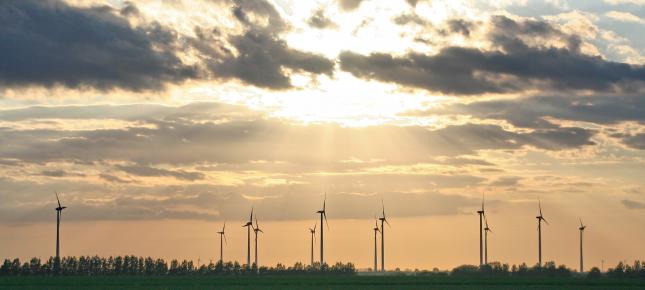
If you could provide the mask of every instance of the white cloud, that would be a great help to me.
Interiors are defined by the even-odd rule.
[[[604,0],[604,2],[613,5],[628,4],[641,5],[645,5],[645,0]]]
[[[608,17],[613,19],[617,21],[626,22],[633,22],[643,24],[645,24],[645,20],[644,20],[638,16],[628,12],[615,11],[611,11],[604,14]]]

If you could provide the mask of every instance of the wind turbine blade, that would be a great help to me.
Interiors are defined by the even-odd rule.
[[[580,222],[580,226],[583,227],[583,223],[580,217],[579,218]]]
[[[317,223],[316,222],[313,229],[314,233],[316,231]]]
[[[325,191],[324,197],[323,208],[323,213],[325,211],[326,207],[326,193]]]
[[[541,201],[538,197],[539,207],[539,212],[540,216],[542,216]]]
[[[222,232],[225,232],[226,223],[225,221],[222,229]]]
[[[483,192],[482,194],[482,211],[484,211],[485,201],[485,197]]]
[[[322,211],[324,212],[322,213],[325,220],[326,225],[329,231],[329,227],[326,215],[326,212]]]
[[[252,222],[253,220],[253,213],[254,209],[252,206],[252,209],[249,221]]]
[[[255,218],[256,228],[259,228],[258,220],[257,219],[257,215]]]
[[[390,229],[391,227],[391,225],[390,225],[388,220],[386,219],[384,219],[385,223],[387,224]]]
[[[385,218],[385,217],[384,202],[382,198],[382,217]]]
[[[61,205],[58,194],[55,190],[55,193],[57,201],[59,207],[61,207]]]
[[[223,234],[224,239],[225,243],[226,245],[227,243],[227,239],[225,234]]]
[[[549,225],[548,221],[544,218],[542,218],[543,221],[548,225]]]

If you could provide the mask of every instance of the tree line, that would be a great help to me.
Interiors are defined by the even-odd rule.
[[[56,259],[52,257],[43,262],[40,258],[35,258],[22,262],[18,259],[5,259],[0,268],[0,276],[58,275],[79,276],[108,275],[148,275],[152,276],[171,275],[263,275],[318,274],[351,275],[357,272],[354,264],[338,262],[332,265],[324,264],[321,269],[319,262],[309,266],[297,261],[292,267],[279,263],[273,267],[261,266],[257,268],[254,263],[250,268],[238,262],[221,262],[198,265],[189,260],[171,260],[169,264],[165,259],[158,258],[129,256],[102,257],[96,256],[86,256],[74,257],[62,257],[57,270]],[[450,271],[420,271],[417,275],[487,276],[529,276],[552,277],[570,277],[577,272],[562,265],[557,266],[555,262],[548,262],[543,265],[526,266],[526,264],[512,265],[494,262],[482,266],[464,265],[456,267]],[[638,278],[645,279],[645,261],[636,260],[632,265],[621,262],[604,273],[596,267],[591,268],[585,275],[589,278],[597,278],[605,276],[612,278]]]
[[[479,275],[486,276],[530,276],[553,277],[570,277],[577,272],[563,265],[556,266],[556,262],[550,261],[541,266],[537,264],[530,267],[526,264],[514,265],[504,264],[497,262],[490,263],[486,265],[477,266],[473,265],[465,265],[459,266],[450,271],[450,275],[461,276],[475,276]],[[616,267],[610,268],[604,273],[596,267],[591,268],[585,275],[589,278],[599,278],[604,276],[612,278],[638,278],[645,279],[645,261],[637,260],[631,265],[619,262]]]
[[[312,265],[305,265],[299,262],[290,267],[279,263],[275,267],[260,266],[258,269],[254,263],[250,268],[237,262],[221,262],[198,265],[188,260],[179,261],[174,259],[169,262],[160,258],[128,256],[105,257],[93,256],[84,256],[76,257],[63,257],[57,266],[55,258],[51,257],[44,262],[38,258],[33,258],[28,261],[22,262],[18,258],[11,260],[6,258],[0,268],[0,276],[56,275],[81,276],[104,275],[228,275],[252,275],[291,274],[305,274],[309,273],[345,275],[355,273],[357,268],[351,263],[338,262],[332,265],[324,264],[321,269],[319,262]]]

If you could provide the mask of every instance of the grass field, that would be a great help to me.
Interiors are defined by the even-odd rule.
[[[120,290],[133,289],[243,289],[443,289],[493,289],[497,290],[526,289],[560,289],[564,290],[587,289],[611,290],[616,289],[645,289],[645,280],[626,279],[622,280],[610,279],[601,279],[593,280],[578,278],[540,278],[518,277],[510,278],[488,277],[452,277],[430,276],[291,276],[271,276],[255,277],[231,276],[223,277],[185,276],[181,277],[173,276],[153,277],[131,276],[103,276],[99,277],[0,277],[0,289],[66,289],[116,289]]]

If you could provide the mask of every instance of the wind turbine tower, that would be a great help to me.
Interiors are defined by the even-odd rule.
[[[583,225],[581,218],[580,221],[580,225],[579,229],[580,233],[580,273],[582,273],[584,272],[583,255],[583,234],[586,227],[587,226]]]
[[[545,218],[543,216],[541,207],[541,203],[540,199],[538,199],[539,205],[539,215],[535,217],[538,221],[538,265],[542,267],[542,247],[541,226],[543,220],[547,225],[549,224]]]
[[[313,229],[311,228],[309,228],[309,229],[311,236],[310,254],[311,260],[311,265],[313,268],[314,262],[314,245],[316,228],[317,224],[315,224]]]
[[[492,231],[487,222],[487,219],[485,214],[484,216],[484,222],[485,226],[484,231],[484,243],[485,247],[484,256],[484,262],[487,266],[488,262],[488,242],[487,240],[488,232],[492,232]]]
[[[480,266],[483,265],[484,257],[483,250],[484,252],[483,235],[483,218],[485,213],[484,208],[484,197],[482,194],[482,205],[481,209],[477,211],[477,212],[479,216],[479,234],[480,260]]]
[[[259,225],[257,219],[257,215],[255,218],[255,228],[253,229],[255,234],[255,261],[256,273],[259,273],[258,254],[258,232],[264,233],[263,232],[259,227]]]
[[[57,192],[55,192],[56,197],[57,201],[58,207],[55,208],[57,215],[56,241],[56,251],[55,266],[54,264],[55,269],[55,273],[58,274],[60,269],[60,225],[62,216],[62,212],[66,207],[61,205],[59,197]]]
[[[224,242],[228,243],[227,242],[225,234],[225,229],[226,223],[225,221],[223,227],[221,231],[217,232],[220,236],[220,262],[222,265],[223,267],[223,244]]]
[[[250,231],[253,226],[253,207],[252,209],[249,221],[244,225],[241,227],[247,227],[247,269],[250,269],[250,259],[251,253],[250,242],[251,238],[250,235]]]
[[[379,219],[381,222],[381,271],[383,272],[385,271],[384,260],[384,250],[385,246],[384,239],[384,223],[387,223],[388,227],[390,227],[390,225],[386,217],[385,213],[383,199],[382,202],[382,215]]]
[[[374,232],[374,271],[376,272],[378,268],[377,255],[378,257],[377,252],[378,247],[377,244],[377,236],[380,231],[378,224],[378,222],[375,217],[375,227],[373,228]]]
[[[320,232],[320,264],[321,270],[323,269],[324,265],[324,234],[323,219],[324,217],[324,222],[326,223],[328,230],[329,228],[326,215],[326,193],[325,195],[322,210],[317,211],[316,213],[320,214],[320,221],[321,225]]]

